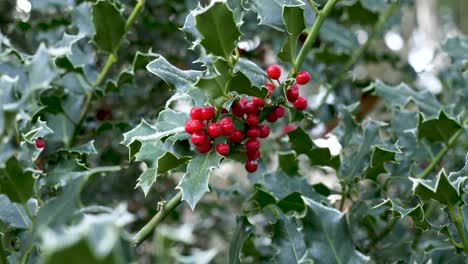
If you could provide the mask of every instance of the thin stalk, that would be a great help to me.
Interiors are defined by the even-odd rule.
[[[293,65],[293,69],[290,73],[290,77],[296,74],[296,70],[299,69],[302,63],[311,47],[315,40],[319,32],[319,30],[325,19],[329,14],[335,4],[339,0],[329,0],[321,11],[317,15],[316,19],[314,23],[308,32],[308,35],[302,47],[299,52]]]
[[[420,175],[417,176],[417,178],[421,178],[423,179],[427,177],[430,173],[438,164],[450,149],[453,146],[460,135],[462,135],[465,130],[464,127],[465,124],[468,123],[468,118],[466,118],[463,123],[461,128],[454,134],[452,136],[448,141],[446,145],[441,149],[431,162]]]
[[[308,3],[310,7],[314,10],[317,15],[318,13],[319,15],[320,11],[315,3],[311,0],[307,0]]]
[[[67,146],[71,146],[75,144],[77,135],[86,116],[89,110],[95,88],[99,86],[104,80],[111,67],[117,60],[117,56],[116,54],[120,47],[121,40],[116,47],[114,52],[109,55],[105,63],[103,68],[99,74],[97,79],[92,85],[92,89],[86,95],[86,96],[79,119],[74,129],[72,136],[68,142]],[[137,16],[140,11],[144,6],[145,0],[139,0],[135,6],[132,12],[126,21],[124,26],[125,34],[127,33],[130,27],[134,22]]]
[[[371,33],[371,34],[363,45],[359,49],[355,50],[341,71],[338,76],[332,84],[327,90],[325,95],[322,99],[317,109],[319,109],[325,103],[327,98],[333,90],[337,88],[337,87],[342,81],[346,79],[349,70],[357,61],[368,48],[372,42],[376,37],[382,29],[388,19],[396,9],[399,3],[396,2],[392,2],[389,6],[380,16]]]
[[[468,253],[468,241],[466,238],[463,227],[463,220],[462,218],[463,216],[460,211],[460,207],[456,205],[448,205],[449,213],[449,214],[455,225],[458,234],[460,238],[461,242],[463,246],[463,250],[467,253]],[[453,207],[457,207],[459,211],[459,215],[457,215]]]
[[[134,235],[133,239],[134,243],[138,246],[144,239],[150,235],[153,231],[182,201],[182,192],[178,192],[174,197],[169,200],[157,214],[153,216],[151,220],[142,228]]]

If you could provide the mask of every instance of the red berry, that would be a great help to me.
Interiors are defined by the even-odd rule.
[[[203,145],[207,140],[208,142],[208,138],[205,133],[200,131],[201,132],[197,132],[193,134],[192,133],[191,140],[193,144],[198,146]]]
[[[247,128],[246,135],[247,137],[253,139],[260,137],[261,132],[259,128],[255,128],[253,127],[248,129]]]
[[[246,118],[246,122],[248,126],[253,127],[254,127],[258,126],[259,122],[259,120],[258,116],[252,114],[250,115]]]
[[[270,66],[269,66],[266,71],[268,75],[271,79],[273,79],[278,80],[281,75],[281,69],[278,64],[274,64]]]
[[[188,134],[192,134],[196,132],[202,131],[203,129],[203,123],[199,120],[187,120],[185,124],[185,130]]]
[[[45,147],[45,141],[41,138],[39,138],[35,140],[35,144],[36,148],[41,149]]]
[[[222,135],[222,129],[220,125],[216,123],[211,123],[213,124],[208,125],[207,130],[208,135],[212,138],[216,138]]]
[[[273,84],[269,83],[268,83],[264,85],[268,90],[268,95],[266,96],[270,96],[273,91],[275,90],[275,86]]]
[[[198,107],[193,107],[190,111],[190,117],[195,120],[202,120],[202,108]]]
[[[245,165],[245,169],[250,173],[251,173],[255,172],[258,168],[258,166],[257,161],[249,160],[247,161],[246,161]]]
[[[293,104],[296,109],[300,111],[302,111],[306,109],[308,105],[308,102],[306,98],[300,96]]]
[[[299,96],[299,89],[298,85],[295,84],[287,90],[286,95],[288,101],[292,103],[294,103],[297,99]]]
[[[298,126],[295,124],[286,124],[288,125],[284,125],[282,128],[282,132],[285,134],[286,134],[295,130],[295,128],[296,130]]]
[[[234,129],[229,137],[229,140],[234,143],[238,143],[242,141],[243,139],[243,135],[241,131],[237,129]]]
[[[234,103],[231,109],[234,116],[241,117],[243,117],[244,113],[244,105],[240,103]]]
[[[296,82],[301,85],[307,84],[310,80],[310,74],[306,71],[300,71],[296,76]]]
[[[196,148],[199,152],[203,154],[204,153],[206,153],[210,151],[212,147],[212,143],[209,141],[207,141],[201,145],[197,146],[196,147]]]
[[[262,125],[259,127],[260,133],[260,137],[263,138],[267,138],[270,133],[270,127],[266,125]]]
[[[215,108],[210,106],[206,106],[201,109],[201,113],[202,119],[207,120],[212,120],[214,116],[215,112]]]
[[[241,98],[239,101],[239,105],[240,103],[244,108],[246,103],[247,104],[249,101],[245,98]]]
[[[230,150],[229,145],[228,145],[224,143],[217,144],[215,148],[218,153],[219,154],[223,156],[226,156],[229,152]]]
[[[258,115],[260,111],[256,105],[252,102],[249,102],[245,104],[244,109],[246,114],[251,115]]]
[[[258,160],[256,159],[260,158],[260,156],[261,154],[259,150],[255,150],[257,151],[246,151],[247,160]]]
[[[273,112],[270,112],[267,116],[266,120],[271,123],[273,123],[277,121],[278,117],[276,116],[275,111],[271,111]]]
[[[278,119],[279,118],[280,118],[284,116],[285,112],[284,108],[281,106],[277,106],[273,111]]]
[[[255,97],[253,97],[252,102],[257,108],[263,108],[264,106],[264,102],[261,98]]]
[[[221,110],[221,114],[227,114],[229,112],[226,108],[222,108]]]
[[[245,143],[245,147],[246,151],[255,151],[259,149],[260,147],[260,142],[258,140],[254,139],[250,139]]]
[[[219,122],[219,124],[221,127],[223,135],[228,136],[231,134],[234,128],[234,124],[230,117],[226,117],[224,118],[222,118]]]

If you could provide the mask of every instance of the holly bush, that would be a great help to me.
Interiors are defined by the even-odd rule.
[[[210,1],[168,0],[21,1],[23,10],[11,0],[0,3],[0,263],[465,263],[468,255],[468,165],[467,161],[468,37],[451,33],[433,49],[440,67],[433,69],[433,82],[422,82],[404,52],[386,47],[386,32],[399,32],[408,38],[415,2],[408,0],[214,0]],[[439,84],[440,92],[430,89]]]

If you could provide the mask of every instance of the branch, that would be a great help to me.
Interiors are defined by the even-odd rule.
[[[90,105],[95,88],[99,86],[104,80],[107,74],[111,67],[117,60],[117,56],[116,54],[120,47],[122,41],[120,41],[115,49],[114,53],[111,53],[107,59],[103,68],[99,74],[97,79],[92,85],[92,89],[86,95],[86,96],[79,119],[74,129],[72,136],[68,142],[68,146],[71,146],[75,144],[76,138],[79,130],[89,110]],[[128,31],[131,25],[132,25],[141,9],[144,7],[145,0],[139,0],[135,6],[132,12],[126,21],[124,29],[125,29],[125,35]]]
[[[366,41],[359,49],[355,50],[343,68],[338,75],[338,76],[332,84],[327,90],[325,95],[322,99],[317,108],[318,110],[325,103],[327,98],[333,90],[337,88],[337,87],[342,81],[346,79],[347,74],[350,69],[357,61],[368,48],[371,42],[375,39],[378,34],[382,29],[388,19],[395,10],[398,5],[398,2],[392,2],[389,6],[380,16],[370,35]]]
[[[137,247],[141,242],[143,242],[146,237],[150,235],[153,231],[182,201],[182,192],[178,192],[170,201],[166,203],[160,211],[155,215],[152,218],[149,222],[134,235],[133,240],[133,241]]]
[[[460,239],[463,246],[463,250],[467,253],[468,253],[468,242],[466,238],[465,233],[463,226],[463,218],[462,220],[463,215],[460,210],[460,207],[457,205],[452,205],[448,205],[449,214],[452,220],[453,221]],[[454,207],[457,207],[459,212],[459,217],[455,212]],[[457,243],[453,245],[457,246]]]
[[[324,8],[317,15],[316,19],[314,23],[308,32],[308,35],[293,65],[293,69],[290,73],[290,77],[296,74],[297,69],[299,69],[309,50],[316,38],[319,32],[319,30],[325,19],[328,16],[334,5],[338,0],[328,0]]]

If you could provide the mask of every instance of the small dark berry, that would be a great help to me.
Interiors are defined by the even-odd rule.
[[[208,142],[208,138],[204,132],[195,132],[195,133],[191,135],[191,140],[193,144],[198,146],[203,145],[207,140]]]
[[[260,156],[261,154],[259,150],[255,150],[257,151],[246,151],[246,155],[248,160],[256,160],[261,157]]]
[[[217,144],[215,148],[218,153],[219,154],[223,156],[226,156],[229,152],[230,150],[229,145],[228,145],[224,143],[219,143],[221,144]]]
[[[221,114],[226,114],[230,112],[226,109],[226,108],[222,108],[221,110]]]
[[[261,125],[259,128],[260,132],[260,136],[261,138],[265,138],[269,136],[270,132],[270,127],[266,125]]]
[[[257,115],[252,114],[250,115],[246,118],[246,122],[248,126],[253,127],[254,127],[258,126],[259,122],[259,119]]]
[[[297,99],[299,96],[299,89],[298,85],[295,84],[287,90],[286,95],[288,101],[292,103],[294,103]]]
[[[257,161],[249,160],[247,161],[246,161],[245,165],[245,169],[250,173],[251,173],[255,172],[258,168],[258,166]]]
[[[249,102],[246,98],[242,98],[239,100],[239,104],[241,104],[241,106],[245,107],[245,105]]]
[[[275,90],[275,86],[273,84],[269,83],[268,83],[264,85],[268,90],[268,94],[267,97],[271,95],[271,93]]]
[[[261,132],[259,128],[255,128],[253,127],[248,129],[247,128],[246,135],[247,137],[253,139],[260,137]]]
[[[212,147],[212,143],[209,141],[207,141],[201,145],[197,146],[196,147],[196,148],[199,152],[203,154],[204,153],[206,153],[210,151]]]
[[[310,80],[310,74],[306,71],[300,71],[296,76],[296,82],[301,85],[307,84]]]
[[[255,151],[259,149],[260,147],[260,142],[258,140],[254,139],[250,139],[245,143],[245,147],[246,151]]]
[[[220,125],[216,123],[211,123],[213,124],[208,125],[207,130],[208,135],[212,138],[216,138],[222,135],[222,129]]]
[[[214,116],[215,112],[215,108],[210,106],[206,106],[201,109],[201,113],[202,119],[207,120],[212,120]]]
[[[234,116],[239,117],[243,117],[244,113],[245,109],[244,111],[244,105],[240,103],[234,103],[231,109]]]
[[[223,135],[228,136],[231,134],[234,128],[234,124],[230,117],[226,117],[224,118],[222,118],[219,122],[219,124],[221,127]]]
[[[284,125],[282,128],[282,132],[285,134],[286,134],[293,131],[297,129],[298,126],[295,124],[286,124],[288,125]]]
[[[185,130],[188,134],[192,134],[196,132],[202,131],[203,129],[203,123],[199,120],[187,120],[185,124]]]
[[[35,144],[36,148],[41,149],[45,147],[45,141],[41,138],[39,138],[35,140]]]
[[[190,117],[195,120],[200,120],[204,119],[202,117],[202,108],[198,107],[193,107],[190,111]]]
[[[257,108],[263,108],[264,106],[264,102],[261,98],[257,97],[253,97],[252,102]]]
[[[282,106],[278,106],[273,110],[277,118],[280,118],[284,116],[285,112],[284,108]]]
[[[246,102],[244,109],[246,114],[249,115],[258,115],[260,111],[256,105],[252,102],[248,102],[247,104]]]
[[[277,121],[278,119],[278,118],[275,113],[275,111],[271,111],[273,112],[270,112],[267,116],[266,120],[271,123],[273,123]]]
[[[281,74],[281,69],[278,64],[274,64],[270,66],[269,66],[266,71],[268,75],[271,79],[275,79],[276,80],[280,78]]]
[[[300,96],[293,104],[295,108],[299,111],[302,111],[306,109],[308,105],[308,102],[306,98]]]
[[[232,142],[234,143],[238,143],[242,141],[243,139],[243,135],[242,131],[238,130],[239,129],[234,129],[232,133],[231,134],[228,139]]]

